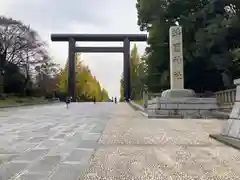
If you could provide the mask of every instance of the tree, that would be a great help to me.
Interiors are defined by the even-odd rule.
[[[75,58],[75,62],[76,70],[75,68],[76,74],[76,78],[75,91],[77,98],[81,101],[88,101],[93,100],[94,97],[97,101],[105,101],[110,98],[108,98],[108,94],[106,90],[101,88],[100,84],[96,78],[92,75],[90,69],[85,65],[81,59],[81,58],[80,54],[76,54]],[[59,92],[64,93],[66,94],[67,90],[68,67],[68,60],[67,62],[64,69],[62,69],[59,75],[58,90]]]
[[[124,101],[124,78],[123,73],[120,79],[120,100],[121,102]]]
[[[168,31],[170,26],[178,24],[183,27],[184,72],[185,88],[193,89],[197,92],[203,92],[209,90],[214,91],[226,88],[232,86],[232,79],[236,78],[239,74],[239,67],[237,67],[236,54],[234,50],[239,48],[240,42],[239,29],[240,5],[239,1],[229,0],[173,0],[169,1],[161,0],[137,0],[138,22],[141,30],[149,31],[148,46],[146,50],[147,56],[147,84],[150,91],[155,92],[160,92],[165,89],[169,89],[169,38]]]
[[[101,95],[101,99],[104,103],[104,101],[109,101],[109,97],[108,93],[106,89],[102,88]]]
[[[145,81],[146,71],[146,65],[144,57],[142,58],[140,58],[136,44],[135,43],[132,49],[131,48],[130,61],[130,73],[131,91],[131,99],[141,99],[144,85]],[[120,80],[120,101],[123,101],[124,99],[124,79],[123,74]]]
[[[50,58],[46,49],[46,44],[41,40],[36,31],[32,30],[29,26],[24,25],[22,22],[14,20],[10,18],[2,17],[1,15],[0,20],[0,78],[0,94],[3,93],[3,84],[6,85],[6,82],[4,82],[4,78],[7,74],[5,72],[8,66],[14,66],[14,65],[18,67],[19,71],[23,76],[20,76],[25,79],[22,87],[25,91],[30,84],[32,84],[32,77],[31,77],[35,70],[35,66],[45,63],[50,61]],[[6,79],[10,79],[7,76]]]
[[[5,72],[4,91],[6,93],[12,94],[16,94],[23,93],[24,89],[24,76],[19,70],[18,66],[12,63],[7,63],[5,66]]]
[[[131,51],[130,56],[130,74],[131,90],[131,98],[134,99],[135,99],[138,93],[138,89],[136,85],[137,85],[137,68],[139,64],[140,60],[139,53],[138,55],[138,50],[136,45],[135,43]]]

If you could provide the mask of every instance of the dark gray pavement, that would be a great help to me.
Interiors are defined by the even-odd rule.
[[[11,179],[16,180],[38,180],[42,179],[61,180],[77,180],[84,170],[88,165],[89,160],[97,146],[97,142],[110,117],[108,112],[115,108],[114,104],[110,103],[104,103],[98,104],[86,103],[70,104],[70,108],[66,109],[64,102],[63,104],[57,104],[41,106],[34,106],[4,109],[0,110],[0,180],[7,180]]]

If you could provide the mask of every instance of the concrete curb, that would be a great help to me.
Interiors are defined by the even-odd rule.
[[[37,105],[52,104],[61,102],[59,101],[42,101],[44,102],[29,103],[16,104],[12,105],[5,105],[1,106],[0,104],[0,109],[12,108],[19,107],[30,106]]]
[[[238,150],[240,150],[240,139],[238,139],[227,136],[219,134],[210,134],[209,137],[216,140],[217,141],[229,146]]]
[[[131,100],[128,104],[135,110],[139,112],[143,115],[147,117],[148,117],[148,115],[145,110],[142,106],[137,104],[132,101]]]
[[[143,116],[148,117],[148,114],[142,111],[137,111],[140,112]]]

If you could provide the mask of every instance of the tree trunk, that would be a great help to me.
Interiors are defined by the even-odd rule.
[[[7,53],[5,50],[3,54],[0,54],[0,97],[3,95],[4,91],[4,75],[5,71],[4,73],[4,68],[6,61],[6,53]]]
[[[24,89],[23,87],[24,90],[23,95],[26,96],[27,95],[28,96],[27,92],[28,88],[28,85],[30,78],[28,71],[24,82]]]

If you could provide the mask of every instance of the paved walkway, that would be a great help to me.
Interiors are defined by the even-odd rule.
[[[111,117],[109,112],[116,110],[116,107],[111,103],[96,104],[88,103],[81,103],[77,104],[71,104],[69,109],[66,109],[65,104],[60,104],[41,106],[16,108],[1,110],[0,115],[0,180],[6,180],[10,179],[19,180],[38,180],[42,179],[61,180],[77,180],[88,163],[91,156],[97,146],[97,142],[108,121]]]
[[[88,103],[71,104],[69,109],[65,108],[64,104],[60,104],[32,107],[16,108],[0,111],[0,180],[5,180],[9,179],[16,180],[73,180],[82,179],[87,180],[114,179],[118,180],[129,179],[141,180],[160,179],[171,180],[194,179],[198,180],[229,179],[229,180],[240,179],[240,152],[208,138],[209,133],[218,133],[225,121],[211,120],[149,120],[133,110],[126,104],[100,103],[94,104]]]

